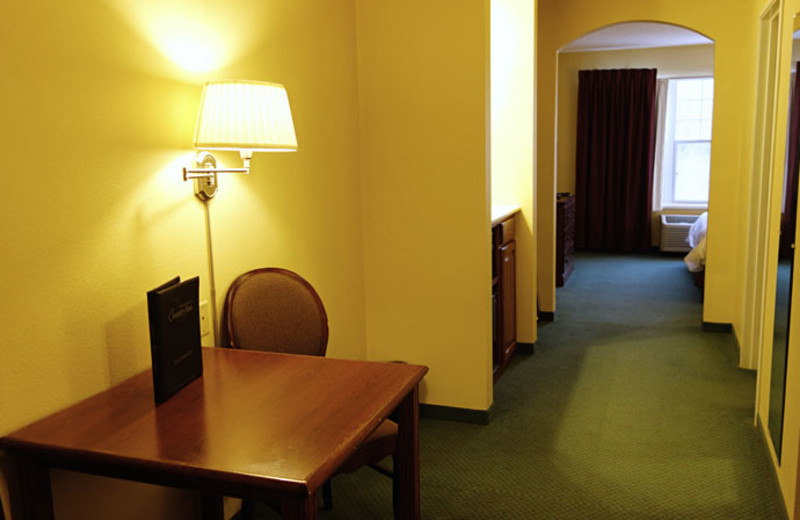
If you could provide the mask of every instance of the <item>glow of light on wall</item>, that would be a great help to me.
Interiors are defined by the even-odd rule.
[[[222,68],[227,62],[225,44],[221,41],[215,41],[215,35],[208,34],[204,35],[194,33],[189,27],[177,31],[173,30],[171,35],[164,30],[165,35],[157,44],[158,49],[171,61],[178,66],[189,72],[198,73],[208,73]]]
[[[199,74],[207,74],[221,69],[251,49],[268,31],[268,19],[266,15],[266,2],[255,0],[210,0],[198,3],[185,0],[109,0],[138,33],[174,64],[187,72]]]
[[[514,13],[509,11],[505,4],[501,2],[493,2],[491,17],[491,79],[492,87],[491,103],[493,114],[502,114],[516,109],[509,105],[510,101],[506,93],[514,80],[518,55],[517,45],[519,45],[513,17]]]

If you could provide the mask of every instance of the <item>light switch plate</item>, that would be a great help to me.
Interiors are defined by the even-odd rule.
[[[209,308],[208,301],[201,301],[199,305],[200,325],[200,331],[201,337],[209,335],[211,332],[210,327],[210,323]]]

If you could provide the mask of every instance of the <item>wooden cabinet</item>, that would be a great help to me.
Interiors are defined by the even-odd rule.
[[[505,369],[516,348],[516,244],[514,238],[515,221],[513,215],[505,220],[496,224],[492,229],[493,270],[492,285],[493,311],[493,372],[495,383]]]
[[[502,300],[501,298],[502,326],[502,344],[501,346],[503,362],[507,363],[513,353],[516,346],[516,276],[515,241],[511,241],[501,247],[501,268],[500,279]]]
[[[556,286],[559,287],[563,286],[573,271],[574,265],[574,245],[575,223],[575,199],[574,195],[568,194],[559,194],[556,203]]]

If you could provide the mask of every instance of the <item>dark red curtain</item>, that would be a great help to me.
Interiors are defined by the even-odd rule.
[[[781,218],[780,253],[782,257],[792,256],[791,245],[794,241],[796,225],[797,211],[798,170],[800,169],[800,80],[800,62],[797,62],[793,89],[790,104],[790,116],[785,184],[784,191],[783,212]]]
[[[623,252],[646,252],[650,250],[652,195],[656,109],[656,69],[620,69],[616,70],[587,70],[579,72],[578,114],[576,164],[576,226],[575,247],[584,249]]]

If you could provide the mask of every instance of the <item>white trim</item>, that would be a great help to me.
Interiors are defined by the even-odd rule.
[[[663,75],[658,75],[657,79],[671,80],[692,79],[713,79],[714,77],[713,71],[690,75],[671,75],[667,74]]]
[[[661,211],[680,210],[690,210],[707,211],[709,205],[705,204],[669,204],[661,207]]]

